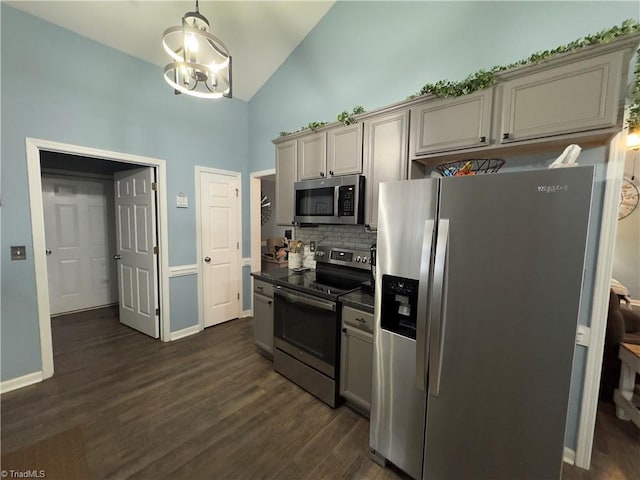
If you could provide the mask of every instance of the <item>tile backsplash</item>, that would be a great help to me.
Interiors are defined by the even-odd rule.
[[[307,245],[310,241],[314,241],[319,245],[324,245],[334,247],[341,247],[350,249],[368,251],[372,243],[376,243],[376,232],[367,231],[363,225],[319,225],[316,227],[296,227],[295,232],[295,238]]]

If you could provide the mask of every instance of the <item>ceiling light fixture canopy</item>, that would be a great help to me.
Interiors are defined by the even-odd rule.
[[[210,24],[206,17],[200,14],[198,0],[196,0],[195,12],[185,12],[180,26],[170,27],[163,32],[163,45],[166,52],[175,60],[164,67],[164,78],[174,89],[176,94],[183,93],[202,98],[209,98],[232,97],[231,72],[232,59],[227,48],[221,40],[209,32]]]

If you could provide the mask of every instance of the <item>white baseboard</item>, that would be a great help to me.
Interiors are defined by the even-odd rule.
[[[195,326],[188,327],[171,333],[170,337],[170,341],[177,340],[200,332],[201,330],[199,325],[193,325]]]
[[[564,447],[563,460],[564,462],[569,464],[571,465],[575,465],[576,454],[575,450],[571,449],[567,447]]]
[[[253,310],[251,309],[247,310],[244,310],[242,313],[242,318],[251,317],[253,316]]]
[[[0,385],[0,393],[4,394],[5,393],[18,389],[43,381],[44,377],[42,371],[38,371],[19,377],[1,382]]]

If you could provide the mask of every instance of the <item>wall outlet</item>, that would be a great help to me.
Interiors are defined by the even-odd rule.
[[[316,243],[315,241],[311,241],[310,240],[309,245],[310,252],[315,252],[316,248]]]
[[[26,260],[26,251],[25,246],[11,246],[11,260]]]

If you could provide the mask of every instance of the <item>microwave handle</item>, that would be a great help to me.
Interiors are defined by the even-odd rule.
[[[335,186],[334,189],[334,209],[333,216],[336,217],[340,216],[339,202],[340,198],[340,186]]]

